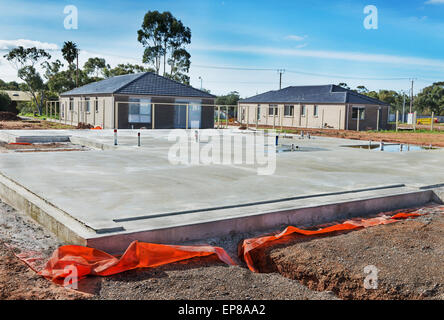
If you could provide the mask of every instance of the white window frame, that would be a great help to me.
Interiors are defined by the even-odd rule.
[[[315,118],[319,117],[319,107],[318,105],[314,105],[313,114],[313,115]]]
[[[294,115],[294,105],[284,105],[284,116],[287,117],[293,117]],[[287,114],[287,107],[289,111],[289,114]]]
[[[146,98],[130,97],[128,100],[128,123],[132,124],[133,123],[149,124],[152,123],[152,105],[151,98]],[[131,104],[133,104],[138,107],[139,113],[130,113],[131,109]],[[149,113],[141,113],[141,107],[148,107]],[[142,121],[142,117],[149,117],[148,121]]]
[[[272,104],[270,104],[269,107],[268,111],[268,115],[269,117],[278,116],[278,105]],[[270,112],[273,108],[274,110],[270,115]]]
[[[361,110],[360,114],[359,112],[360,117],[359,121],[361,121],[365,120],[366,107],[364,106],[352,106],[352,120],[358,120],[357,115],[358,117],[358,111],[355,118],[353,115],[354,108],[355,109]]]
[[[86,109],[84,109],[86,113],[90,113],[90,105],[91,101],[90,97],[85,97],[84,99],[85,103],[84,108]]]

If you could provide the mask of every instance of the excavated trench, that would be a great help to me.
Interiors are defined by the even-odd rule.
[[[444,207],[435,205],[420,210],[427,215],[417,219],[373,227],[356,231],[338,232],[324,236],[307,236],[295,235],[286,237],[274,242],[272,246],[259,248],[252,253],[252,258],[261,273],[277,273],[285,277],[298,281],[312,290],[333,292],[339,298],[348,300],[377,299],[403,300],[444,299],[444,271],[442,263],[444,256]],[[365,282],[371,274],[364,271],[369,265],[377,268],[377,288],[365,289]]]

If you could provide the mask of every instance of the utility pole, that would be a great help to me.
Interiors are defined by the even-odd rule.
[[[414,112],[413,111],[413,97],[414,83],[415,79],[412,78],[411,81],[411,93],[410,108],[410,113]]]
[[[402,119],[403,124],[405,121],[405,103],[406,105],[405,93],[406,92],[402,91],[403,99],[403,104]]]
[[[285,69],[278,69],[277,72],[278,72],[280,77],[279,86],[279,90],[283,89],[282,88],[282,76],[285,72]]]
[[[76,87],[78,87],[78,76],[79,72],[78,63],[78,52],[77,50],[76,57]]]

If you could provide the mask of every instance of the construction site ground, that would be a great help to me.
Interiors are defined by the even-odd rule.
[[[298,134],[302,131],[309,133],[314,136],[321,136],[357,140],[361,140],[378,142],[382,141],[386,142],[410,144],[427,146],[431,145],[437,147],[444,147],[444,131],[435,131],[431,132],[419,131],[416,132],[412,131],[401,131],[395,132],[389,131],[385,132],[383,131],[379,132],[369,131],[353,131],[330,129],[322,129],[302,128],[298,129],[290,128],[284,128],[285,131],[289,133],[296,133]]]
[[[92,277],[80,282],[78,290],[66,289],[53,283],[38,275],[12,253],[35,251],[39,255],[49,258],[53,251],[62,244],[50,233],[37,224],[27,216],[18,212],[4,203],[0,202],[0,300],[9,299],[108,299],[137,300],[141,299],[154,300],[190,300],[214,299],[229,300],[303,300],[307,299],[324,300],[338,299],[332,292],[317,292],[309,289],[297,281],[286,278],[276,274],[255,274],[240,266],[228,266],[212,257],[200,258],[151,269],[143,269],[131,271],[105,278],[97,277]],[[231,241],[224,244],[231,247],[230,255],[237,244]]]
[[[444,207],[435,205],[420,209],[425,216],[388,225],[377,226],[366,229],[322,237],[289,236],[265,249],[258,249],[254,256],[262,273],[253,273],[243,266],[228,266],[220,262],[214,257],[200,258],[150,269],[139,269],[108,277],[91,277],[81,281],[77,291],[63,288],[39,276],[12,253],[31,252],[49,258],[54,249],[62,244],[51,234],[29,218],[5,204],[0,202],[0,299],[142,299],[155,300],[172,299],[176,300],[187,299],[290,300],[381,299],[411,299],[415,300],[432,299],[444,300],[444,272],[442,262],[444,258]],[[259,235],[245,234],[223,239],[208,239],[209,244],[224,247],[233,258],[240,239]],[[366,290],[363,285],[367,274],[363,270],[368,264],[378,268],[378,290]]]
[[[106,278],[91,278],[81,284],[79,293],[57,286],[38,276],[13,255],[6,245],[17,247],[16,251],[36,251],[48,258],[55,248],[62,245],[53,235],[18,211],[0,202],[0,299],[293,299],[443,299],[443,210],[435,208],[426,209],[428,215],[419,219],[342,234],[331,237],[298,240],[262,251],[262,271],[267,273],[254,274],[243,266],[230,267],[209,258],[173,264],[158,268],[131,271]],[[267,182],[281,198],[286,188],[292,186],[291,194],[325,192],[330,190],[371,187],[387,183],[406,183],[412,186],[432,185],[442,183],[442,150],[399,154],[391,153],[376,153],[341,147],[346,141],[322,137],[311,140],[292,140],[311,152],[281,154],[278,158],[278,175]],[[119,173],[114,168],[129,168],[123,177],[137,177],[132,180],[138,182],[146,166],[146,159],[153,159],[150,168],[159,168],[166,163],[164,151],[169,147],[162,131],[145,130],[142,134],[142,148],[136,149],[133,131],[119,131],[119,146],[114,150],[86,153],[31,154],[26,157],[12,153],[2,155],[2,170],[12,175],[15,180],[24,179],[24,184],[33,187],[52,202],[60,201],[54,181],[73,187],[79,172]],[[230,234],[223,238],[206,239],[208,244],[223,247],[233,258],[240,240],[261,234]],[[373,265],[379,269],[379,290],[363,290],[365,276],[364,266]],[[90,136],[106,145],[112,144],[112,131],[73,130],[69,134]],[[338,130],[336,138],[362,139],[378,141],[378,135],[402,134],[404,139],[409,133],[388,133],[344,132],[344,138]],[[199,178],[198,170],[186,170],[180,167],[175,170],[183,170],[186,180],[198,187],[209,189]],[[79,181],[77,192],[85,186],[85,197],[95,194],[94,187],[105,196],[103,186]],[[241,183],[223,185],[222,176],[227,180],[226,168],[221,168],[217,178],[225,194]],[[256,173],[242,168],[232,168],[234,178],[245,177],[256,178]],[[91,208],[87,201],[74,201],[69,193],[67,209],[85,204],[88,210],[78,210],[87,214]],[[294,162],[293,157],[298,157],[299,164],[307,172],[298,172],[292,179],[288,172]],[[253,198],[261,196],[257,191],[247,193],[244,187],[232,193],[235,200],[239,194]],[[55,169],[60,166],[60,172],[66,173],[65,169],[74,170],[81,163],[82,167],[68,180]],[[158,190],[161,197],[173,184],[166,180],[164,189]],[[183,201],[194,197],[186,195],[191,188],[185,186],[183,190]],[[104,167],[100,157],[108,156],[112,161]],[[329,135],[333,130],[313,131],[318,135]],[[213,169],[204,175],[206,182],[215,173]],[[118,204],[128,204],[116,197],[109,197]],[[286,176],[288,186],[282,185],[280,178]],[[424,133],[411,133],[412,140]],[[134,154],[130,160],[127,156],[128,149]],[[388,169],[389,164],[397,162],[396,167]],[[93,161],[91,167],[84,167],[88,161]],[[166,201],[158,204],[162,210]],[[29,167],[30,162],[40,169]],[[431,134],[441,139],[442,134]],[[385,141],[396,138],[385,136]],[[326,174],[334,167],[336,172]],[[120,182],[119,178],[115,178],[112,183]],[[307,180],[300,180],[304,173]],[[143,165],[133,164],[139,160]],[[107,208],[107,218],[111,209]],[[98,207],[96,201],[95,216]],[[431,142],[418,143],[427,145]],[[180,209],[184,204],[178,203]]]
[[[35,130],[56,129],[75,129],[75,127],[68,125],[49,121],[41,120],[24,120],[20,121],[0,121],[0,130]]]

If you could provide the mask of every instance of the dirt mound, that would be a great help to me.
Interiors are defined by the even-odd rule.
[[[15,113],[9,112],[0,112],[0,121],[20,121],[21,119],[14,114]]]
[[[80,122],[80,124],[79,122],[76,128],[79,129],[93,129],[94,127],[90,124]]]
[[[256,259],[263,262],[259,265],[261,272],[273,272],[298,281],[312,290],[323,291],[333,291],[338,297],[345,299],[442,299],[444,295],[444,273],[442,269],[443,253],[442,248],[443,244],[444,216],[441,208],[434,207],[421,209],[428,215],[417,219],[340,234],[334,236],[313,238],[294,237],[285,243],[278,243],[274,246],[257,253]],[[366,277],[370,274],[365,271],[366,267],[370,267],[377,271],[378,286],[374,289],[365,289]]]

